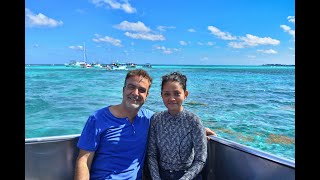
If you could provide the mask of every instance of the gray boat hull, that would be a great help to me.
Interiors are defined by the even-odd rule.
[[[206,166],[202,172],[204,179],[211,180],[235,180],[233,179],[242,180],[295,180],[295,162],[269,154],[259,150],[217,137],[212,136],[208,143],[208,157]],[[73,180],[75,163],[78,154],[78,150],[76,146],[79,137],[79,133],[75,135],[46,137],[42,138],[30,138],[25,140],[25,180]]]

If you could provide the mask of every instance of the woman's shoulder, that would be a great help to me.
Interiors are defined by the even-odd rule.
[[[188,110],[184,109],[184,112],[183,110],[185,117],[186,115],[186,119],[189,119],[193,121],[191,122],[196,122],[196,123],[200,122],[200,117],[196,114],[195,113]]]
[[[184,109],[183,112],[186,116],[191,117],[195,117],[199,118],[199,116],[193,112],[190,111],[186,109]]]
[[[157,123],[163,119],[164,115],[165,117],[166,111],[159,111],[161,112],[156,112],[153,114],[151,118],[152,124],[156,124]]]
[[[156,119],[161,119],[161,116],[162,118],[165,114],[165,111],[161,111],[159,112],[155,112],[152,116],[151,118]]]

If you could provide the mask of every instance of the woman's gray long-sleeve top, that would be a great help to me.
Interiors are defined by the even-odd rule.
[[[186,172],[181,179],[192,179],[200,173],[205,164],[207,156],[207,141],[205,133],[205,129],[198,116],[184,109],[184,110],[173,117],[167,110],[160,112],[154,114],[151,119],[152,124],[149,132],[148,149],[147,153],[148,157],[148,165],[152,179],[160,179],[159,168],[166,170],[186,170]]]

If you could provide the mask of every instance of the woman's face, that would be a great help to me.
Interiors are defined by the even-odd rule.
[[[167,81],[163,86],[162,92],[161,94],[164,105],[168,108],[169,113],[173,115],[178,113],[182,111],[183,109],[182,105],[184,101],[188,95],[188,90],[184,91],[181,85],[179,82],[171,81]]]

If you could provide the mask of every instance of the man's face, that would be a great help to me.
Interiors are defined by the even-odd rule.
[[[130,109],[139,109],[144,103],[145,102],[148,95],[148,92],[150,84],[148,80],[140,76],[135,76],[131,77],[126,80],[126,84],[124,88],[123,89],[123,101],[127,108],[128,107]]]

